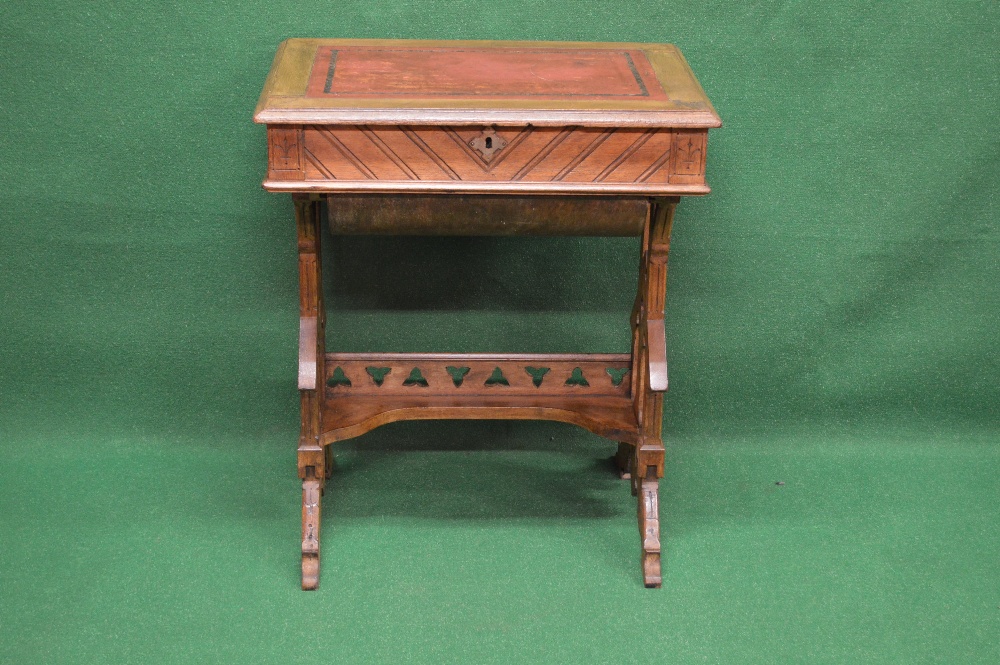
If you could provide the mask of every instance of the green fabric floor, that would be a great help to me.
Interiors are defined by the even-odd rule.
[[[86,3],[47,0],[0,7],[0,663],[1000,663],[1000,238],[1000,6],[995,2],[538,2],[430,1]],[[316,594],[298,590],[299,485],[295,474],[297,277],[290,201],[261,191],[266,140],[250,116],[278,42],[290,36],[637,41],[679,44],[726,124],[710,136],[708,170],[712,196],[682,202],[675,221],[668,302],[671,390],[666,401],[667,476],[660,485],[665,581],[660,591],[641,588],[633,497],[611,471],[612,443],[567,425],[524,422],[396,423],[336,448],[339,468],[324,497],[322,581]],[[635,239],[347,239],[327,243],[328,348],[349,351],[625,352],[638,249]]]

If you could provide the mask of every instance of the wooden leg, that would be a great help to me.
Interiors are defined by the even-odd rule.
[[[301,427],[298,450],[298,473],[303,482],[302,499],[302,589],[307,590],[317,589],[319,581],[320,530],[321,520],[320,502],[325,482],[332,467],[330,453],[319,441],[323,431],[322,418],[322,403],[324,386],[325,320],[322,293],[320,231],[321,229],[319,199],[308,195],[294,195],[294,201],[298,239],[300,291],[299,373],[298,382],[301,406]]]
[[[325,448],[325,479],[329,479],[336,468],[336,461],[335,461],[332,449],[332,445],[327,445]]]
[[[636,416],[639,426],[639,442],[632,450],[631,473],[633,494],[637,497],[637,514],[642,546],[641,559],[644,585],[648,588],[656,588],[662,585],[658,497],[658,479],[663,477],[665,451],[662,440],[663,393],[667,388],[667,372],[664,330],[664,312],[669,241],[674,211],[678,198],[657,199],[651,207],[643,237],[640,265],[639,287],[632,317],[633,331],[633,397]],[[620,445],[619,456],[623,453]]]
[[[635,447],[625,442],[619,442],[617,452],[614,459],[621,479],[629,481],[632,477],[631,473],[632,465],[632,461],[635,455]]]

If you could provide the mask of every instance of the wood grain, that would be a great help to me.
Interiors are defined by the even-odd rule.
[[[328,228],[333,235],[477,235],[638,236],[642,234],[649,205],[648,199],[633,197],[567,196],[530,196],[462,195],[443,196],[428,195],[327,194]]]
[[[527,185],[543,185],[549,193],[559,188],[570,191],[629,191],[636,188],[645,193],[671,193],[673,184],[682,186],[682,192],[707,193],[704,170],[705,132],[659,129],[564,127],[519,127],[321,126],[311,125],[303,128],[301,175],[293,178],[283,152],[272,156],[271,163],[283,168],[269,170],[268,189],[288,188],[287,180],[304,180],[311,190],[384,191],[387,185],[418,190],[433,182],[465,191],[489,184],[514,191]],[[484,131],[497,135],[506,144],[487,160],[473,146]],[[271,152],[284,150],[278,137],[268,141]],[[289,133],[284,127],[270,130],[285,138]]]

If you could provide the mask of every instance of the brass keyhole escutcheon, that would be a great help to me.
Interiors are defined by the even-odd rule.
[[[492,158],[506,146],[508,142],[501,136],[497,134],[495,128],[491,127],[483,130],[479,135],[469,141],[469,146],[477,151],[486,162],[490,162]]]

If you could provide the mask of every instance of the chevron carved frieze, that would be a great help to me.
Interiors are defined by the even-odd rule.
[[[302,133],[301,172],[305,181],[388,182],[535,183],[668,184],[704,184],[705,132],[651,128],[421,126],[371,126],[305,126]]]

